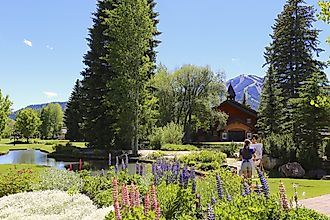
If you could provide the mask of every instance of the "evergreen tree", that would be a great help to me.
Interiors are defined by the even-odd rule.
[[[319,150],[321,149],[323,136],[322,137],[322,133],[329,131],[330,120],[330,116],[329,111],[325,106],[318,106],[320,107],[310,105],[311,100],[315,100],[319,96],[323,97],[327,95],[329,91],[327,79],[325,73],[315,72],[307,80],[303,82],[302,86],[298,89],[298,97],[290,100],[297,107],[293,113],[295,116],[294,120],[298,127],[298,131],[296,134],[296,139],[298,142],[297,147],[297,151],[299,160],[309,167],[317,165],[317,158],[319,158]]]
[[[83,141],[84,137],[82,132],[83,126],[84,121],[83,120],[84,110],[82,105],[80,104],[84,101],[81,82],[77,80],[66,107],[64,118],[64,120],[67,130],[66,139],[70,140],[71,141]]]
[[[266,48],[266,63],[270,65],[274,70],[274,86],[281,90],[282,104],[287,107],[283,109],[283,116],[281,121],[283,125],[283,132],[288,133],[292,133],[294,138],[297,131],[298,124],[293,123],[295,117],[292,113],[296,107],[293,102],[289,102],[290,98],[298,98],[298,91],[304,81],[305,81],[310,77],[313,72],[320,72],[324,66],[324,64],[314,58],[314,55],[318,55],[322,50],[318,47],[319,42],[317,38],[320,30],[313,29],[313,22],[315,21],[314,14],[315,11],[312,6],[305,5],[304,0],[288,0],[281,14],[279,15],[273,28],[273,33],[271,36],[273,40],[269,47]]]
[[[281,94],[280,90],[273,85],[275,85],[275,81],[274,77],[273,68],[269,68],[265,78],[262,92],[261,97],[261,103],[258,110],[258,117],[257,124],[258,132],[264,137],[273,133],[277,134],[281,132],[281,123],[282,111]]]

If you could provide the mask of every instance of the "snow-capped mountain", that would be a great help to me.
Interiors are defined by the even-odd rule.
[[[229,84],[231,84],[236,94],[236,101],[242,103],[245,92],[247,95],[247,101],[250,106],[255,110],[257,110],[260,104],[260,101],[263,84],[263,77],[261,77],[254,75],[247,75],[243,74],[241,75],[236,77],[232,79],[228,80],[226,84],[228,89]]]

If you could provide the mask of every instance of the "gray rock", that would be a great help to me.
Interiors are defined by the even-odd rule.
[[[306,176],[309,178],[316,179],[320,179],[327,174],[325,170],[321,169],[317,169],[315,170],[311,170],[306,173]]]
[[[269,170],[271,170],[277,166],[279,166],[281,164],[281,160],[276,158],[273,158],[267,155],[263,155],[262,162],[264,169]]]
[[[291,163],[288,163],[283,165],[279,167],[279,171],[284,177],[297,178],[301,178],[305,175],[305,171],[299,163],[295,162]]]
[[[321,180],[330,180],[330,175],[326,175],[322,177]]]

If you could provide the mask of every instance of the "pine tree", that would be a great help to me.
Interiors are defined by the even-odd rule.
[[[77,80],[66,107],[64,118],[64,120],[67,130],[66,139],[70,140],[71,141],[83,141],[84,139],[83,132],[82,134],[83,129],[83,125],[84,121],[83,122],[84,111],[83,106],[80,104],[82,103],[84,99],[82,91],[82,87],[81,82]]]
[[[296,139],[299,144],[297,146],[297,151],[299,160],[305,165],[309,167],[317,165],[317,158],[319,158],[319,153],[318,153],[321,148],[323,138],[322,133],[323,133],[329,130],[330,121],[330,117],[329,110],[325,107],[319,106],[319,107],[310,105],[311,100],[315,100],[319,96],[326,96],[329,91],[327,79],[325,73],[320,72],[316,72],[311,75],[311,77],[304,81],[298,91],[298,97],[290,100],[297,107],[293,113],[295,116],[294,121],[298,126],[298,131],[296,134]]]
[[[318,46],[319,42],[317,38],[320,31],[313,29],[313,22],[315,21],[314,14],[315,11],[312,6],[305,5],[304,0],[288,0],[281,14],[279,15],[273,28],[273,33],[271,36],[273,40],[269,47],[266,48],[266,63],[274,68],[275,83],[274,86],[281,90],[282,104],[287,107],[284,108],[282,120],[283,128],[283,133],[292,133],[294,137],[298,126],[299,125],[293,123],[294,116],[292,113],[296,107],[293,102],[289,102],[290,99],[298,97],[298,91],[304,81],[310,77],[313,72],[319,72],[324,67],[323,63],[315,59],[313,55],[318,55],[322,50]]]
[[[273,69],[274,68],[270,67],[267,73],[264,81],[264,85],[261,96],[261,102],[260,106],[258,110],[258,118],[257,125],[259,133],[264,137],[273,133],[277,134],[281,132],[281,125],[280,120],[282,116],[282,106],[280,98],[281,98],[281,93],[279,89],[274,86],[275,84]]]

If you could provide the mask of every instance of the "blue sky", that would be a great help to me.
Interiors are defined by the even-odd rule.
[[[8,94],[13,102],[13,109],[17,110],[30,104],[35,104],[53,101],[66,101],[70,95],[73,86],[76,79],[81,78],[80,73],[84,66],[82,62],[83,56],[88,49],[86,39],[88,32],[88,27],[92,26],[91,13],[96,9],[96,0],[31,0],[13,1],[5,0],[0,2],[0,88],[4,94]],[[270,42],[271,27],[276,17],[281,11],[285,2],[284,0],[248,0],[229,1],[219,0],[157,0],[157,10],[160,14],[160,22],[158,28],[163,34],[158,38],[163,41],[157,49],[158,53],[157,62],[167,66],[171,71],[184,64],[209,65],[215,71],[225,71],[227,79],[243,74],[252,74],[263,76],[266,70],[262,68],[264,61],[264,49]],[[330,54],[330,47],[325,44],[326,36],[330,35],[330,27],[318,21],[314,25],[323,31],[320,36],[321,47],[327,51],[321,54],[320,59],[325,60]],[[317,0],[306,0],[308,4],[317,6]],[[328,77],[330,79],[330,70],[326,69]]]

